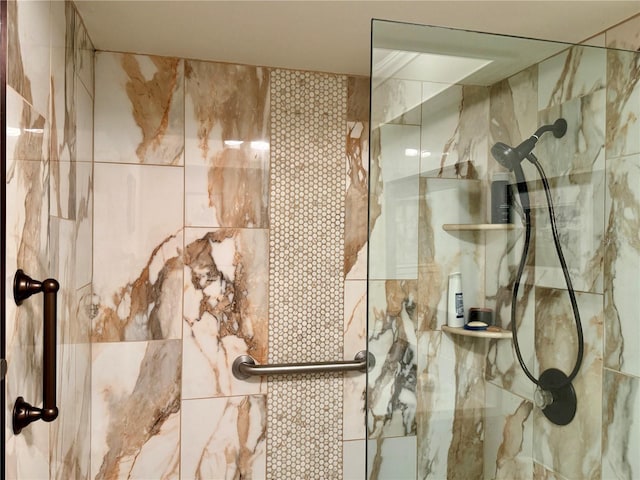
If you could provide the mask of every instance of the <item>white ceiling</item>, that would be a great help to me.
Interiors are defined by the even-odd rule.
[[[173,56],[266,66],[363,75],[369,75],[370,23],[372,18],[394,20],[569,42],[582,41],[640,12],[640,0],[626,1],[356,1],[346,0],[322,1],[245,1],[183,0],[163,1],[75,0],[96,49]]]

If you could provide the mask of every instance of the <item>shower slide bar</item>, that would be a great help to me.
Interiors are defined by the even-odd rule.
[[[365,372],[370,368],[375,367],[375,357],[371,354],[363,350],[356,354],[353,361],[344,361],[322,362],[257,365],[255,361],[251,356],[243,355],[236,358],[232,366],[232,373],[238,379],[243,380],[255,376],[298,374],[333,373],[338,372],[348,372],[352,371],[361,372]]]

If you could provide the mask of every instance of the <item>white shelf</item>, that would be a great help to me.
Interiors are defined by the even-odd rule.
[[[441,326],[442,331],[455,335],[475,337],[480,338],[503,339],[512,339],[512,331],[502,329],[498,332],[482,330],[468,330],[462,327],[452,327],[445,325]]]
[[[443,229],[446,231],[495,231],[512,230],[520,227],[510,223],[511,224],[443,224]]]

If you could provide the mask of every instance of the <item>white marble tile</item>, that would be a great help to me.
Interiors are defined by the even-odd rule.
[[[369,253],[376,261],[369,264],[369,279],[417,279],[418,231],[418,202],[419,186],[418,177],[420,140],[419,135],[420,131],[419,127],[402,125],[382,125],[381,130],[381,148],[380,157],[377,161],[379,178],[372,176],[371,182],[381,182],[383,195],[374,200],[380,203],[381,213],[371,231],[369,242]]]
[[[74,72],[87,90],[90,92],[93,98],[94,78],[94,59],[95,53],[93,45],[81,17],[73,7],[74,18],[74,49],[73,53],[74,59]]]
[[[484,452],[484,478],[510,480],[524,480],[533,478],[533,461],[532,457],[533,441],[533,404],[529,401],[489,384],[486,389]]]
[[[454,272],[461,272],[464,308],[466,319],[470,307],[484,306],[484,255],[483,234],[477,231],[449,232],[443,230],[443,224],[467,224],[484,223],[480,197],[481,183],[474,180],[456,180],[433,178],[422,178],[424,201],[421,206],[421,218],[420,229],[424,238],[420,246],[420,266],[426,269],[430,274],[429,288],[421,289],[423,293],[420,304],[428,307],[430,314],[422,320],[421,328],[436,329],[446,323],[447,307],[448,275]]]
[[[640,449],[640,425],[637,416],[640,411],[639,378],[627,376],[605,369],[603,381],[603,443],[602,466],[602,478],[636,478],[640,473],[640,458],[637,454]]]
[[[345,281],[344,306],[345,311],[344,322],[344,360],[352,360],[357,353],[366,349],[366,326],[367,292],[366,281],[362,280]],[[343,440],[366,439],[366,427],[365,422],[366,408],[365,404],[366,392],[366,375],[358,372],[344,375],[343,425]]]
[[[345,279],[367,279],[367,243],[368,231],[369,175],[368,169],[369,149],[369,122],[347,122],[347,160],[345,210]],[[375,213],[371,212],[374,218]],[[372,218],[372,222],[376,219]]]
[[[270,124],[270,73],[268,69],[256,67],[208,62],[187,61],[185,68],[186,85],[185,126],[186,224],[191,226],[212,227],[242,227],[265,228],[269,225]]]
[[[347,441],[343,443],[343,469],[342,476],[343,480],[366,480],[366,448],[367,442],[364,440],[356,440],[354,441]]]
[[[634,47],[634,51],[607,50],[607,107],[606,153],[608,159],[624,155],[640,153],[640,85],[638,84],[640,77],[637,73],[640,56]]]
[[[509,232],[491,232],[486,234],[486,306],[494,310],[494,323],[503,328],[511,330],[512,299],[515,274],[522,254],[524,230],[521,229]],[[533,399],[534,386],[524,373],[517,360],[513,342],[504,340],[495,340],[488,343],[486,379],[500,387],[529,400]],[[516,307],[517,331],[517,338],[522,357],[529,370],[536,374],[534,333],[535,329],[535,292],[533,275],[534,267],[526,267],[521,280]]]
[[[420,171],[422,175],[430,177],[465,178],[481,178],[486,170],[488,145],[489,90],[485,88],[453,85],[431,97],[428,93],[435,88],[439,90],[442,86],[424,82],[423,87],[422,121],[420,153],[421,161]]]
[[[370,281],[368,290],[369,300],[368,332],[369,340],[368,349],[376,359],[376,364],[369,372],[367,379],[369,387],[367,393],[367,425],[369,437],[380,437],[403,436],[415,434],[416,426],[415,419],[417,404],[416,390],[417,342],[416,281]]]
[[[602,269],[603,253],[602,244],[604,233],[604,169],[605,93],[604,90],[563,103],[562,108],[553,108],[540,113],[540,124],[551,124],[559,117],[566,118],[568,125],[567,134],[559,140],[550,135],[543,137],[536,148],[536,154],[549,180],[560,242],[575,290],[597,293],[603,292],[603,273]],[[536,227],[535,257],[536,267],[536,285],[557,288],[566,288],[552,237],[547,203],[542,186],[538,182],[539,188],[531,192],[533,213]]]
[[[640,337],[640,327],[637,321],[637,314],[640,303],[637,274],[640,263],[638,244],[637,227],[640,215],[640,156],[636,155],[607,161],[607,191],[606,202],[607,220],[606,247],[604,259],[605,279],[605,326],[606,330],[605,357],[605,364],[608,368],[640,377],[640,352],[637,341]]]
[[[418,411],[417,416],[418,478],[479,478],[478,466],[483,463],[484,412],[485,394],[483,376],[483,365],[486,347],[475,339],[467,339],[434,331],[420,332],[418,344]]]
[[[186,400],[182,402],[182,446],[180,477],[185,480],[189,479],[248,478],[258,480],[266,478],[266,397],[261,395],[210,399]]]
[[[574,46],[540,63],[538,67],[539,74],[538,85],[538,101],[539,111],[591,93],[604,88],[606,80],[606,50],[599,48],[592,47]]]
[[[184,73],[183,61],[176,58],[100,52],[96,56],[95,115],[95,158],[97,162],[137,163],[171,165],[182,165],[184,153]]]
[[[93,332],[94,340],[137,340],[181,337],[182,271],[181,257],[183,244],[181,227],[183,222],[183,187],[182,168],[176,167],[96,164],[94,168],[95,185],[93,283],[100,311],[94,322]]]
[[[96,344],[92,346],[91,449],[91,478],[122,478],[137,479],[162,478],[179,478],[180,452],[180,400],[181,342],[176,340],[145,342],[120,342]]]
[[[584,336],[584,356],[578,375],[572,383],[577,396],[577,409],[575,417],[568,425],[560,426],[551,423],[538,408],[534,409],[534,443],[533,454],[536,461],[569,478],[593,478],[600,475],[602,431],[601,425],[603,364],[602,359],[603,337],[603,295],[578,293],[576,298],[581,317]],[[578,346],[576,330],[570,304],[565,291],[548,289],[537,287],[536,292],[536,352],[539,371],[543,372],[550,368],[556,368],[568,374],[574,368]]]
[[[183,379],[182,392],[183,398],[193,398],[266,393],[266,379],[261,377],[239,380],[233,376],[231,370],[234,360],[240,355],[251,355],[259,365],[266,363],[268,313],[267,309],[268,261],[268,231],[255,229],[187,229],[185,233],[183,337]]]
[[[51,424],[51,478],[62,480],[72,478],[90,478],[91,432],[91,344],[70,344],[58,346],[58,398],[59,416],[57,420]]]
[[[376,128],[385,123],[391,123],[409,125],[420,125],[420,105],[422,102],[422,87],[420,82],[390,78],[385,79],[380,83],[381,78],[374,78],[374,95],[377,101],[372,104],[371,116],[373,127]]]
[[[429,474],[436,478],[446,478],[448,466],[448,451],[453,439],[454,418],[456,391],[456,384],[450,379],[455,378],[455,354],[453,342],[443,332],[421,332],[418,347],[418,388],[419,396],[418,419],[418,466],[419,478],[428,478]]]
[[[380,438],[376,440],[369,440],[367,443],[367,478],[370,480],[408,480],[417,478],[416,473],[416,436],[406,436],[408,437],[390,438]],[[400,459],[404,459],[404,461],[397,461]]]
[[[34,0],[36,1],[16,1],[8,2],[7,14],[8,30],[7,34],[8,50],[7,73],[7,84],[12,87],[40,114],[47,117],[49,110],[50,70],[50,57],[51,35],[50,13],[51,1]]]

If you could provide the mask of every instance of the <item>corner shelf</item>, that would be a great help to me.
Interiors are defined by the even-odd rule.
[[[520,227],[514,224],[510,223],[511,224],[443,224],[442,228],[446,231],[496,231],[513,230]]]
[[[501,329],[501,331],[497,332],[488,331],[484,330],[468,330],[461,327],[452,327],[445,325],[441,327],[442,331],[443,331],[453,335],[467,336],[480,338],[503,339],[512,339],[512,332],[508,330]]]

